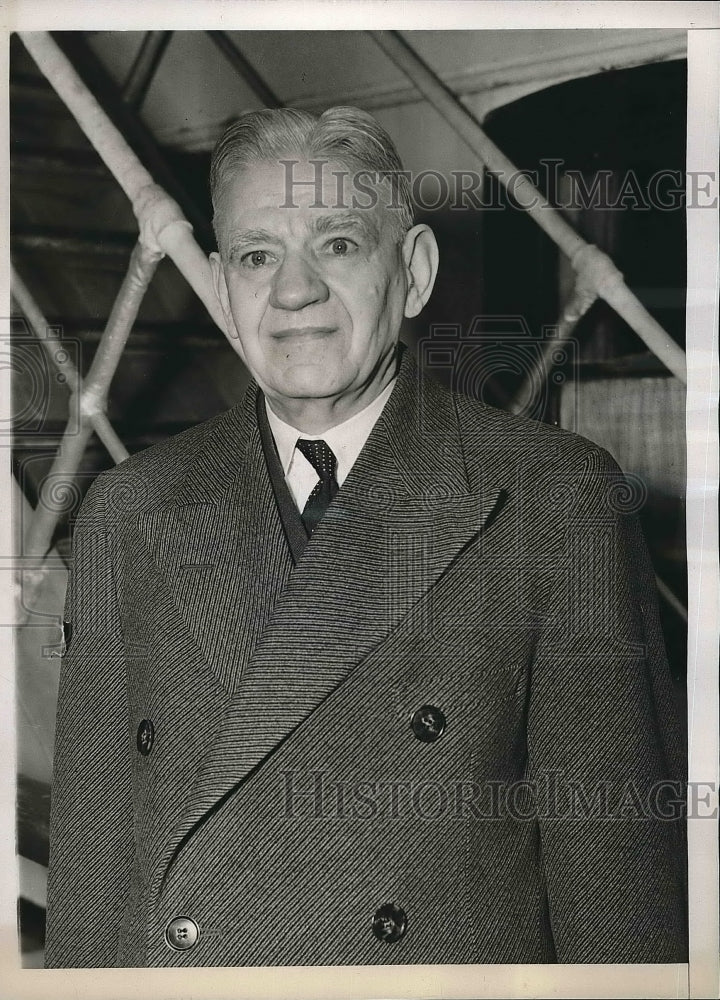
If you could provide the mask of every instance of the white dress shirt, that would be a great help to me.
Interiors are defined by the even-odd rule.
[[[336,478],[341,488],[380,415],[393,389],[396,379],[391,382],[368,406],[345,421],[318,435],[311,435],[304,433],[283,421],[274,413],[266,399],[265,403],[268,419],[287,484],[299,511],[303,510],[308,498],[318,481],[318,475],[312,465],[296,447],[297,439],[325,441],[337,458]]]

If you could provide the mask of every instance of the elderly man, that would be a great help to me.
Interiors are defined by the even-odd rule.
[[[402,318],[417,316],[431,293],[439,256],[431,229],[413,223],[408,187],[392,142],[370,115],[337,107],[318,118],[293,110],[251,113],[230,128],[215,148],[211,178],[219,252],[210,258],[230,342],[255,379],[239,406],[123,463],[93,483],[77,525],[68,612],[74,628],[62,671],[53,791],[47,958],[48,966],[137,966],[414,963],[663,962],[685,960],[684,857],[677,796],[682,761],[647,555],[634,518],[622,513],[620,472],[605,452],[577,436],[496,411],[426,379],[398,343]]]

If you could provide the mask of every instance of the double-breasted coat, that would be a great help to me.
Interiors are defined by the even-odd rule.
[[[270,483],[257,424],[255,385],[236,408],[127,460],[94,482],[77,522],[67,609],[73,636],[62,667],[53,784],[46,965],[50,966],[141,966],[310,964],[685,961],[684,849],[670,779],[682,778],[682,753],[655,603],[653,578],[628,487],[608,453],[577,436],[500,412],[422,378],[406,352],[394,391],[351,472],[297,563],[293,561]]]

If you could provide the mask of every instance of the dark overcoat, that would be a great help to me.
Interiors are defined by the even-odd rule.
[[[258,430],[255,385],[236,408],[131,458],[94,481],[77,523],[67,613],[74,627],[61,675],[53,784],[46,962],[49,967],[411,963],[664,962],[685,960],[685,856],[668,780],[683,777],[682,754],[647,553],[632,509],[636,500],[608,454],[580,437],[498,411],[421,378],[406,353],[395,389],[350,474],[297,564],[293,561],[273,494]]]

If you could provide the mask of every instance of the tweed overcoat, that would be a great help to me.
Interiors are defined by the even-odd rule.
[[[495,410],[421,377],[406,351],[393,393],[344,485],[295,566],[277,512],[258,432],[254,384],[236,408],[127,460],[94,482],[77,521],[67,611],[73,634],[61,673],[53,784],[46,962],[49,967],[319,964],[686,961],[684,856],[679,822],[670,822],[665,781],[682,777],[682,753],[654,597],[653,578],[628,487],[608,453],[577,436]],[[189,916],[200,931],[195,946],[179,952],[166,943],[168,922]],[[388,903],[404,916],[403,935],[384,941],[373,932],[373,917]],[[416,724],[428,708],[441,725],[427,740]]]

